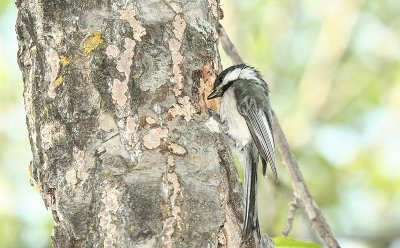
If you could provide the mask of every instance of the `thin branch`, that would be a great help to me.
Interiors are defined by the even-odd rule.
[[[293,221],[296,214],[296,212],[299,207],[299,200],[296,195],[293,195],[293,199],[289,204],[289,211],[286,223],[284,228],[282,232],[283,237],[287,237],[291,230],[293,225]]]
[[[323,216],[317,204],[309,191],[293,153],[290,148],[276,116],[273,111],[273,129],[276,140],[281,154],[284,162],[286,164],[291,176],[292,180],[292,187],[296,195],[297,195],[304,205],[304,207],[309,219],[316,229],[321,237],[325,242],[327,246],[333,248],[340,247],[331,230],[327,222]]]
[[[243,63],[243,61],[240,56],[235,47],[229,38],[224,29],[220,24],[219,27],[218,32],[221,44],[223,48],[223,49],[226,53],[231,59],[234,64],[239,64]]]
[[[277,118],[273,111],[273,130],[276,143],[279,148],[284,164],[286,164],[292,179],[292,187],[295,194],[303,204],[308,217],[311,222],[327,246],[331,248],[340,248],[339,244],[335,238],[327,222],[323,216],[318,206],[309,191],[303,177],[297,162],[292,151],[291,150]],[[219,31],[220,39],[223,49],[235,64],[243,63],[243,61],[221,25],[220,24]]]

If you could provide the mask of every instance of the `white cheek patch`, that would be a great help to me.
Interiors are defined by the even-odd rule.
[[[235,80],[239,79],[254,80],[258,82],[260,82],[260,80],[257,73],[251,68],[247,67],[248,68],[237,68],[228,73],[224,78],[223,81],[218,88],[222,88],[224,86],[228,83]]]
[[[225,76],[221,85],[223,86],[230,82],[231,81],[238,79],[242,71],[242,69],[234,69]]]
[[[251,68],[247,67],[247,68],[242,69],[240,74],[239,77],[239,78],[243,79],[252,80],[256,80],[258,81],[259,79],[258,74]]]

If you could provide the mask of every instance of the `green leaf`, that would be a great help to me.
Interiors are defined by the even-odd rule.
[[[275,237],[273,239],[275,243],[276,248],[321,248],[323,247],[319,244],[314,243],[305,241],[297,240],[292,238],[282,237]]]

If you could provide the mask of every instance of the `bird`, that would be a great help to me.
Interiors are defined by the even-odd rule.
[[[277,182],[277,174],[275,164],[275,147],[272,126],[272,111],[270,101],[268,84],[262,79],[260,74],[255,68],[245,64],[238,64],[230,67],[222,71],[216,78],[213,86],[213,90],[207,98],[209,100],[214,98],[221,97],[220,116],[220,122],[222,131],[230,144],[236,152],[244,169],[244,180],[243,184],[244,192],[244,204],[243,217],[242,240],[243,242],[247,241],[255,230],[258,240],[261,236],[259,226],[257,207],[257,169],[260,157],[262,164],[262,172],[265,177],[268,163],[272,172],[273,179]]]

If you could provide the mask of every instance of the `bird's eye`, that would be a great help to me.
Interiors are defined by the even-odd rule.
[[[219,77],[217,83],[219,86],[221,84],[223,80],[222,77]]]
[[[222,82],[222,81],[221,77],[218,77],[214,83],[214,88],[217,88]]]

